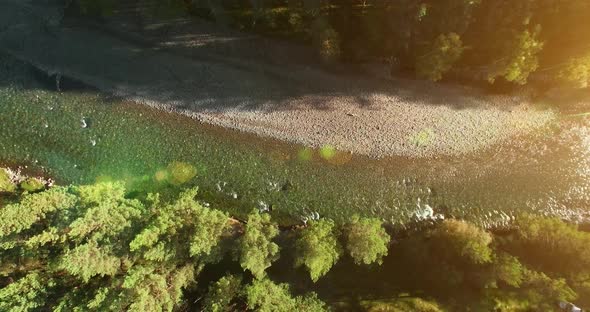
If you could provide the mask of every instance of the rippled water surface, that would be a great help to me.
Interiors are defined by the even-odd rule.
[[[434,159],[391,158],[375,160],[329,149],[312,150],[250,135],[203,125],[192,119],[113,99],[92,90],[56,92],[29,67],[3,57],[0,78],[0,162],[26,164],[31,168],[42,169],[62,183],[89,183],[105,180],[121,180],[126,182],[130,190],[165,189],[174,186],[200,185],[203,199],[241,216],[253,209],[270,210],[286,224],[326,216],[342,220],[355,213],[376,215],[396,225],[408,225],[413,221],[460,217],[488,226],[505,224],[520,212],[531,212],[556,215],[576,221],[585,221],[588,216],[590,160],[590,116],[584,115],[584,104],[566,110],[555,105],[552,109],[561,110],[559,119],[538,132],[470,156]]]

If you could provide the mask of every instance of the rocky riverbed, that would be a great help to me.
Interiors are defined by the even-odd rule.
[[[339,75],[299,66],[279,68],[256,61],[215,58],[211,60],[202,54],[196,59],[119,39],[109,34],[84,28],[67,28],[53,27],[50,16],[57,14],[54,7],[7,0],[0,3],[0,51],[30,63],[52,75],[69,76],[109,93],[165,110],[170,110],[193,117],[199,121],[313,147],[329,146],[338,150],[379,158],[389,156],[427,157],[464,154],[477,151],[542,127],[555,118],[555,114],[551,109],[541,108],[523,98],[489,95],[464,87],[439,85],[427,82],[401,79],[387,81],[350,75]]]

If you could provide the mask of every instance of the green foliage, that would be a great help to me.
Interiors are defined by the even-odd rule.
[[[322,219],[318,221],[312,221],[302,232],[296,243],[296,254],[295,267],[303,266],[308,270],[312,281],[316,282],[321,277],[327,273],[340,257],[342,250],[337,238],[335,223],[331,220]]]
[[[152,205],[147,207],[142,201],[126,198],[124,185],[117,183],[103,183],[95,185],[68,188],[57,187],[38,193],[23,193],[18,202],[0,208],[0,242],[5,248],[0,254],[0,275],[18,281],[0,285],[0,307],[14,307],[19,311],[27,309],[65,311],[107,310],[112,311],[172,311],[183,303],[183,290],[194,284],[196,275],[211,258],[213,251],[227,227],[227,215],[201,206],[195,199],[196,189],[183,192],[177,200],[167,204],[160,203],[157,196],[149,196],[145,202]],[[17,280],[24,273],[30,274]],[[19,294],[26,288],[28,293]],[[54,288],[60,291],[49,291]]]
[[[54,280],[46,280],[38,272],[31,272],[17,281],[3,288],[0,288],[0,311],[14,312],[29,311],[38,311],[45,305],[48,293],[55,285]]]
[[[327,308],[325,303],[319,299],[316,293],[311,292],[301,296],[295,297],[295,311],[305,311],[316,312],[329,311],[329,308]]]
[[[197,189],[192,189],[182,193],[177,201],[173,203],[157,209],[152,209],[152,217],[143,230],[131,241],[129,246],[132,251],[137,251],[143,248],[147,250],[146,255],[153,259],[165,259],[172,255],[171,251],[165,246],[165,241],[161,242],[161,236],[172,237],[182,234],[190,233],[188,239],[190,256],[197,257],[211,254],[214,248],[220,241],[228,228],[228,215],[222,212],[206,208],[196,201]]]
[[[482,264],[491,262],[492,258],[492,250],[490,244],[492,241],[492,236],[484,230],[472,224],[462,221],[449,219],[442,222],[443,223],[432,232],[432,242],[441,248],[441,253],[446,255],[450,258],[458,259],[459,258],[464,259],[470,263],[477,264]]]
[[[239,260],[241,265],[244,270],[248,270],[258,279],[262,279],[265,275],[265,270],[275,261],[279,258],[279,246],[272,241],[279,233],[277,224],[271,221],[270,215],[266,214],[261,214],[254,210],[248,217],[244,234],[240,240]]]
[[[112,183],[108,182],[106,183],[102,183],[91,185],[80,186],[74,189],[79,195],[81,203],[86,205],[95,204],[100,204],[104,202],[108,202],[109,203],[118,201],[124,198],[125,194],[125,189],[123,183]]]
[[[486,308],[488,310],[517,312],[540,311],[554,311],[557,303],[561,301],[570,302],[576,298],[576,294],[566,283],[564,279],[552,279],[543,273],[527,270],[526,269],[522,283],[518,289],[493,291],[488,297],[490,301]]]
[[[488,80],[493,83],[498,76],[501,76],[508,81],[517,83],[523,85],[527,82],[529,75],[537,69],[539,65],[538,56],[543,47],[543,43],[539,40],[540,29],[539,27],[534,31],[530,31],[526,30],[516,35],[513,40],[509,41],[506,45],[504,54],[506,56],[496,63],[493,71],[488,76]]]
[[[191,256],[201,256],[210,254],[215,246],[217,245],[223,234],[227,232],[228,228],[228,220],[229,216],[225,213],[220,211],[201,207],[200,214],[196,215],[194,221],[196,225],[194,232],[191,238],[190,247],[190,252]]]
[[[454,64],[458,61],[462,54],[464,49],[463,44],[459,35],[455,33],[449,33],[447,34],[442,34],[437,37],[427,54],[417,58],[416,70],[418,76],[434,81],[438,81],[442,79],[444,74],[451,69]]]
[[[569,278],[583,277],[590,274],[590,251],[587,246],[590,246],[590,233],[577,230],[576,226],[568,224],[556,218],[543,218],[527,216],[523,216],[516,222],[519,230],[514,238],[510,243],[509,249],[526,262],[542,267],[544,271],[551,272],[561,272]]]
[[[560,79],[579,88],[588,88],[590,81],[590,53],[588,55],[570,60],[566,65],[560,72],[559,75]]]
[[[441,80],[452,69],[461,78],[479,81],[486,78],[491,82],[499,78],[517,84],[525,84],[533,74],[548,75],[554,84],[563,81],[581,86],[587,86],[588,73],[580,64],[587,63],[580,56],[588,54],[590,31],[590,4],[584,1],[569,0],[546,3],[538,0],[508,1],[482,0],[458,0],[418,1],[410,0],[388,1],[377,0],[327,1],[256,1],[249,4],[238,1],[231,1],[221,4],[216,1],[208,1],[208,7],[214,16],[222,15],[233,17],[232,23],[241,28],[311,43],[318,52],[321,58],[328,61],[343,60],[362,63],[392,60],[396,69],[412,71],[418,76],[435,81]]]
[[[526,275],[522,287],[528,299],[533,310],[542,311],[552,310],[555,306],[555,302],[562,301],[570,302],[577,298],[577,294],[569,287],[564,279],[552,279],[543,273],[529,271]]]
[[[114,276],[118,271],[121,264],[120,259],[112,254],[108,247],[100,248],[97,246],[96,242],[92,241],[91,242],[81,245],[65,253],[60,264],[60,268],[72,275],[81,278],[84,282],[88,282],[93,276]]]
[[[384,301],[367,301],[362,303],[364,309],[368,312],[404,312],[408,311],[419,312],[442,312],[444,311],[436,302],[430,301],[424,299],[412,297],[413,298],[405,298],[395,299]]]
[[[15,192],[16,190],[16,186],[14,182],[12,181],[11,177],[8,172],[4,169],[0,168],[0,193],[4,192],[11,193]]]
[[[124,186],[118,183],[102,183],[97,185],[76,187],[53,187],[38,193],[20,193],[15,201],[0,208],[0,311],[171,311],[184,309],[188,303],[183,299],[187,288],[194,294],[204,290],[195,286],[198,274],[234,247],[229,240],[237,240],[240,266],[257,277],[244,288],[241,277],[229,274],[210,285],[206,298],[198,303],[203,311],[230,311],[244,309],[263,311],[324,311],[328,309],[315,293],[293,297],[288,284],[276,284],[266,277],[265,270],[279,257],[279,246],[273,241],[279,233],[269,214],[251,213],[245,225],[236,224],[230,229],[227,214],[204,207],[196,200],[197,190],[191,189],[181,193],[177,199],[163,202],[158,195],[137,196],[143,200],[127,198]],[[518,218],[516,231],[493,240],[491,234],[465,221],[447,220],[435,225],[434,229],[413,235],[400,241],[392,260],[397,274],[386,274],[387,264],[361,274],[376,274],[366,278],[389,285],[389,277],[402,273],[409,276],[402,284],[391,283],[397,293],[411,281],[411,287],[435,298],[465,298],[465,307],[483,311],[549,311],[558,300],[571,301],[579,297],[581,303],[590,291],[588,280],[590,234],[552,218]],[[305,266],[314,282],[326,274],[343,253],[338,240],[340,230],[332,220],[310,221],[295,240],[295,266]],[[379,220],[355,216],[341,229],[347,252],[357,264],[381,263],[390,239]],[[422,299],[403,297],[382,301],[365,301],[366,292],[359,292],[362,307],[370,311],[443,311],[437,303]]]
[[[515,287],[519,287],[524,279],[525,269],[518,259],[508,254],[503,253],[496,257],[498,258],[494,262],[494,274],[497,280],[502,282],[510,286]]]
[[[388,246],[391,238],[382,226],[382,221],[376,218],[362,218],[355,214],[352,218],[345,231],[346,248],[349,254],[353,259],[356,264],[363,264],[382,263],[382,258],[388,254]]]
[[[209,312],[227,312],[234,311],[235,309],[233,302],[241,293],[242,276],[226,275],[210,286],[203,306],[203,310]]]
[[[318,300],[314,293],[301,297],[301,296],[294,298],[290,295],[289,285],[285,284],[274,284],[271,280],[264,278],[265,279],[255,280],[245,288],[246,297],[248,308],[256,311],[267,312],[275,312],[306,311],[315,312],[326,311],[325,304]]]
[[[128,311],[134,311],[138,312],[147,311],[173,311],[175,306],[182,302],[182,290],[194,282],[195,269],[192,264],[188,263],[183,266],[178,268],[172,267],[166,267],[144,266],[138,265],[129,271],[122,284],[122,288],[128,291],[124,295],[129,296],[128,300],[131,304]]]
[[[12,234],[17,234],[28,229],[36,223],[45,218],[49,213],[53,213],[60,210],[66,210],[72,208],[76,202],[76,197],[68,193],[65,188],[55,188],[41,193],[27,194],[24,195],[19,203],[7,205],[0,210],[0,237],[2,238]]]
[[[145,213],[145,209],[142,203],[136,200],[124,199],[124,187],[120,184],[105,183],[94,186],[87,186],[79,188],[81,202],[84,207],[88,207],[84,214],[70,224],[70,230],[67,235],[74,241],[80,241],[87,239],[94,241],[101,241],[119,235],[125,230],[131,227],[134,221],[136,221]]]

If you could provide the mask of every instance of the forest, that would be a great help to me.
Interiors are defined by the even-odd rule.
[[[546,0],[503,1],[489,0],[400,0],[394,1],[372,0],[345,0],[341,1],[321,0],[226,0],[220,1],[188,0],[145,0],[145,6],[152,8],[149,14],[172,14],[184,11],[197,18],[205,18],[241,30],[303,43],[314,47],[319,58],[334,66],[345,63],[379,63],[388,69],[392,76],[407,76],[436,81],[445,80],[482,85],[495,84],[505,89],[528,85],[536,90],[545,91],[552,87],[587,88],[590,78],[590,2],[577,0],[554,1]],[[116,10],[119,2],[109,0],[81,0],[66,2],[70,12],[81,12],[86,15],[104,17]]]
[[[562,311],[590,307],[590,231],[589,222],[590,124],[587,95],[590,78],[590,2],[578,0],[248,0],[38,0],[0,2],[0,69],[0,311],[340,311],[447,312],[479,311],[510,312]],[[140,15],[135,40],[101,27],[126,9]],[[313,59],[276,62],[258,51],[296,47],[291,54],[269,53],[288,58],[304,50],[313,54]],[[145,43],[161,32],[189,40],[186,50]],[[195,40],[174,28],[187,19],[202,30]],[[389,77],[379,80],[361,75],[357,70],[377,64]],[[555,89],[570,101],[542,96]],[[267,135],[274,130],[284,130],[295,137]],[[241,123],[268,131],[257,132],[235,126]],[[179,22],[167,30],[164,18]],[[489,95],[478,87],[502,92]],[[529,92],[540,98],[520,98]]]
[[[590,305],[590,251],[590,233],[554,218],[523,216],[518,218],[511,228],[486,230],[464,221],[449,219],[423,225],[417,230],[402,230],[386,225],[377,218],[355,216],[343,224],[322,218],[293,226],[280,226],[265,212],[254,209],[245,220],[239,220],[199,200],[198,189],[169,189],[160,193],[128,193],[121,182],[108,182],[77,186],[56,186],[38,178],[17,176],[10,170],[0,170],[0,310],[5,311],[230,311],[241,310],[264,311],[318,311],[341,310],[388,311],[465,311],[466,306],[473,311],[549,311],[557,308],[559,302],[575,302],[579,305]]]

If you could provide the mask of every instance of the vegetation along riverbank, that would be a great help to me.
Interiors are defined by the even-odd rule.
[[[515,223],[514,230],[495,235],[467,222],[449,219],[437,223],[425,230],[393,238],[385,231],[380,220],[355,216],[343,223],[324,218],[310,220],[304,225],[281,232],[269,213],[253,210],[242,223],[225,213],[196,200],[197,189],[189,189],[170,199],[155,193],[130,193],[118,181],[81,186],[44,186],[32,189],[23,180],[17,181],[13,172],[0,169],[0,264],[0,308],[4,311],[61,311],[94,310],[117,311],[232,311],[236,310],[281,311],[365,310],[370,311],[465,311],[466,305],[478,311],[548,311],[556,309],[560,301],[587,305],[590,292],[588,282],[590,258],[586,248],[590,242],[590,234],[552,218],[524,216]]]
[[[109,94],[166,111],[172,111],[192,117],[201,122],[316,148],[328,145],[339,150],[379,158],[390,156],[417,157],[456,156],[480,151],[518,136],[537,131],[555,119],[554,111],[522,96],[494,95],[464,86],[447,86],[419,80],[401,79],[391,82],[355,74],[333,73],[314,66],[274,64],[259,58],[251,59],[244,53],[221,57],[212,42],[231,42],[233,52],[251,49],[246,34],[227,34],[217,32],[212,25],[197,24],[192,34],[197,39],[180,50],[167,48],[167,38],[185,35],[172,33],[158,46],[144,45],[118,37],[97,27],[88,27],[75,24],[53,29],[49,21],[61,18],[59,7],[10,1],[0,4],[0,50],[30,64],[55,77],[71,77]],[[88,58],[88,51],[92,51],[92,62]],[[144,36],[144,31],[138,31],[137,36]],[[161,24],[154,21],[153,28]]]
[[[0,130],[4,136],[0,142],[1,162],[27,165],[29,170],[41,170],[63,183],[85,184],[108,180],[125,181],[127,189],[143,191],[179,185],[186,187],[199,184],[201,198],[237,216],[245,217],[252,207],[271,210],[271,214],[282,224],[292,224],[316,214],[343,221],[355,214],[380,217],[389,223],[402,227],[415,221],[452,217],[463,218],[485,227],[501,225],[523,212],[555,216],[582,223],[588,215],[585,206],[588,201],[585,191],[589,180],[585,178],[588,164],[585,118],[566,118],[558,127],[548,128],[536,136],[515,140],[512,146],[497,146],[488,153],[465,157],[418,160],[402,158],[392,158],[376,161],[339,151],[329,146],[319,149],[311,149],[201,125],[190,118],[162,112],[110,96],[69,79],[64,79],[62,92],[55,91],[55,81],[29,65],[3,55],[0,115]]]
[[[590,307],[590,1],[573,0],[395,0],[0,0],[0,312],[132,311],[225,312],[233,311],[502,312],[581,312]]]

